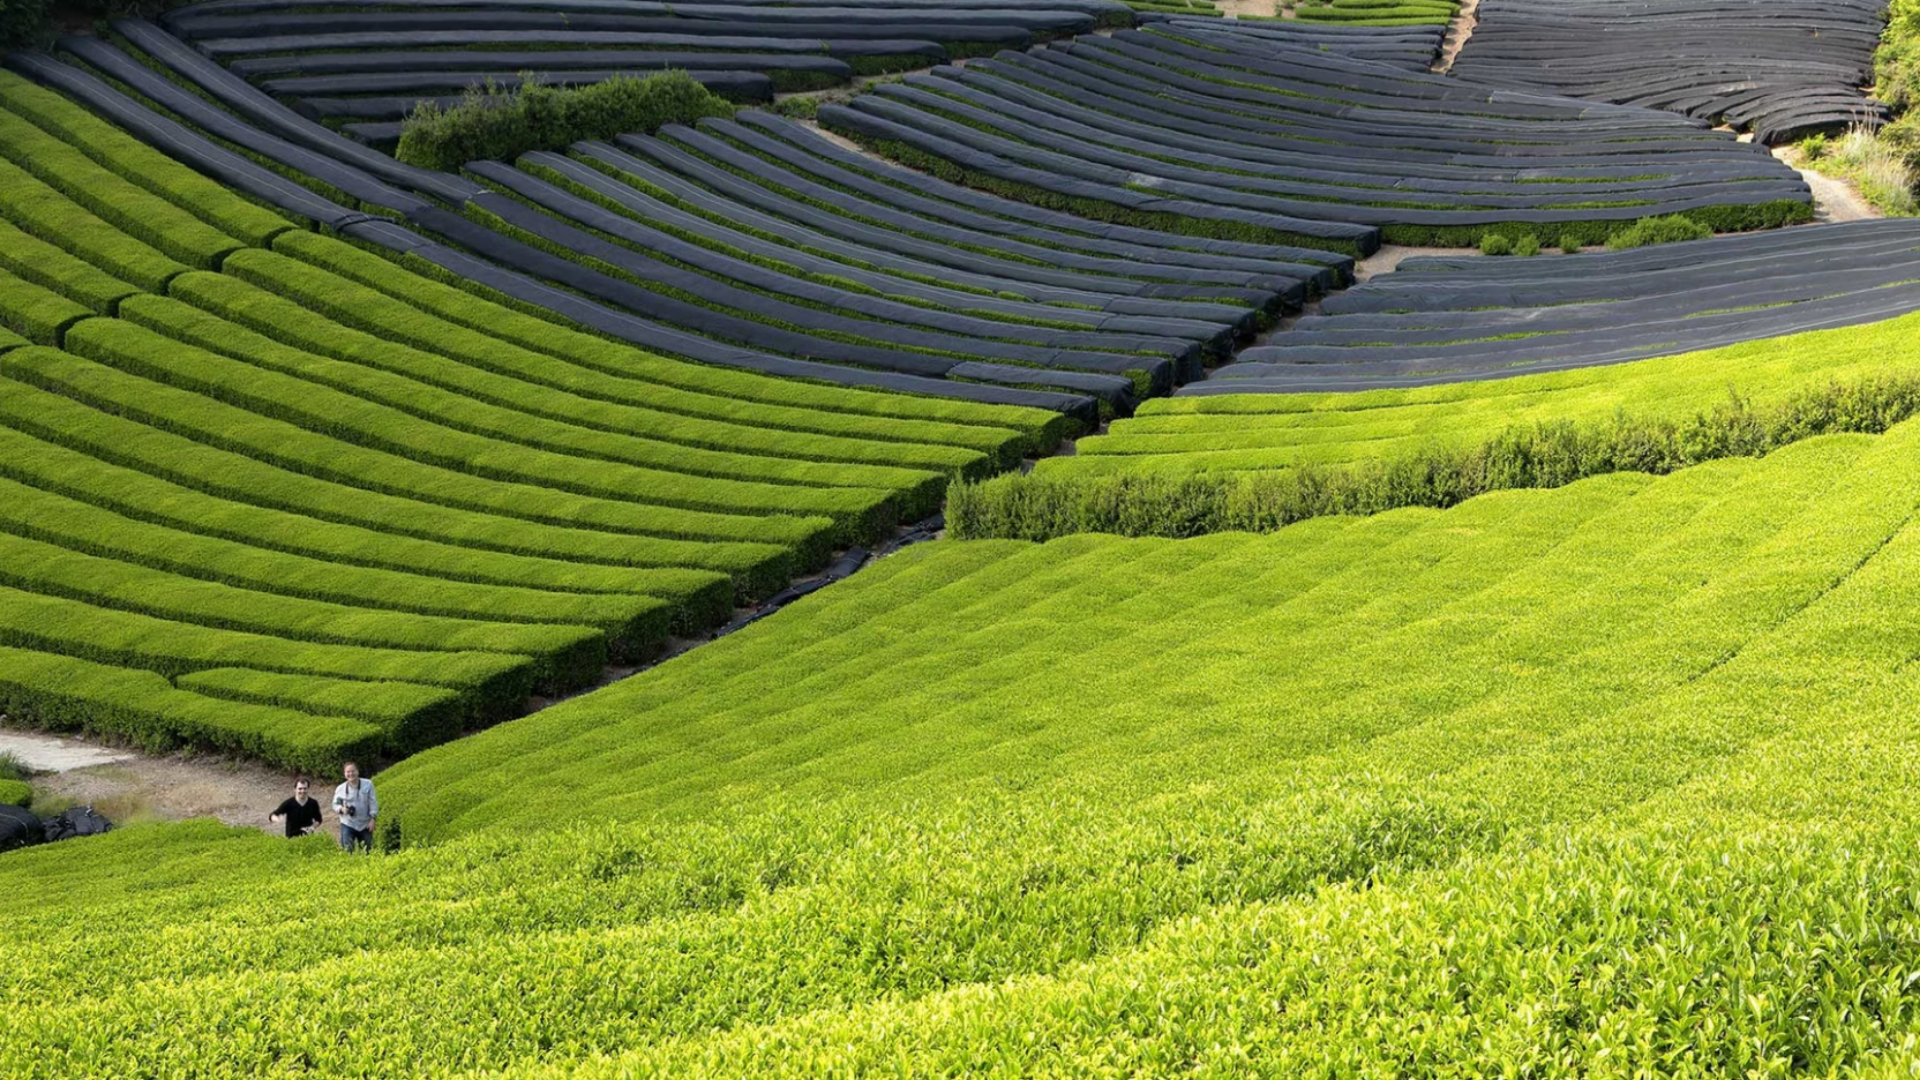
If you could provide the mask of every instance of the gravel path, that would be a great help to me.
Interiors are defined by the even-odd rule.
[[[180,820],[211,816],[225,823],[274,831],[265,819],[268,812],[293,792],[291,776],[259,765],[194,755],[153,756],[83,738],[0,728],[0,753],[12,753],[36,773],[31,779],[38,805],[90,804],[115,823],[146,819]],[[316,790],[330,790],[335,778],[323,777],[315,780]]]
[[[1828,176],[1802,166],[1798,150],[1792,147],[1778,147],[1773,152],[1775,157],[1798,171],[1807,182],[1814,196],[1817,220],[1821,222],[1840,222],[1876,218],[1883,216],[1848,181]]]

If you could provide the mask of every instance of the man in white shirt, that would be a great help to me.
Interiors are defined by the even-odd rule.
[[[346,762],[343,770],[345,781],[336,788],[333,799],[332,808],[339,821],[340,831],[339,843],[343,850],[351,852],[357,847],[368,852],[372,851],[372,836],[379,809],[372,782],[360,778],[356,762]]]

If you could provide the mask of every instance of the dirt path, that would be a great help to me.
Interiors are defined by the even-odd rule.
[[[1449,26],[1443,42],[1441,54],[1432,70],[1443,73],[1449,71],[1462,48],[1472,34],[1477,24],[1477,11],[1480,0],[1464,0]]]
[[[1363,282],[1379,275],[1391,272],[1405,259],[1409,257],[1439,255],[1448,256],[1479,255],[1478,249],[1468,248],[1426,247],[1383,245],[1374,254],[1355,263],[1355,282]]]
[[[1828,176],[1805,167],[1797,148],[1789,147],[1774,148],[1773,154],[1777,159],[1795,169],[1806,180],[1814,197],[1816,222],[1841,222],[1877,218],[1882,216],[1848,181]]]
[[[0,753],[12,754],[34,771],[35,810],[49,812],[71,805],[90,804],[115,823],[213,817],[225,823],[271,830],[264,816],[292,792],[292,776],[258,765],[195,755],[150,756],[84,738],[0,728]],[[333,777],[316,778],[315,788],[330,789]]]
[[[1250,17],[1271,18],[1280,13],[1277,9],[1277,0],[1214,0],[1216,6],[1224,16],[1231,18]]]

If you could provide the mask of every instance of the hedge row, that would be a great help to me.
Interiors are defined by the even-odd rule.
[[[177,345],[130,323],[92,319],[103,324],[99,329],[82,326],[69,333],[69,344],[129,370],[69,354],[25,348],[0,357],[0,373],[114,412],[288,469],[370,490],[533,521],[668,538],[791,544],[811,564],[830,552],[833,524],[824,518],[752,518],[621,501],[617,487],[611,497],[595,498],[416,461],[350,440],[377,440],[384,421],[401,440],[421,439],[426,432],[369,406],[341,417],[325,414],[310,417],[318,432],[207,396],[202,391],[229,395],[300,416],[318,390],[271,396],[276,384],[263,377],[257,389],[235,379],[231,361]],[[582,477],[581,487],[605,490],[598,478]],[[501,471],[514,476],[519,455],[511,455]],[[374,426],[372,435],[354,425],[359,418]],[[137,372],[148,372],[179,385],[153,380]]]
[[[1269,531],[1313,517],[1376,513],[1402,507],[1448,507],[1493,490],[1558,487],[1588,477],[1624,471],[1662,474],[1716,459],[1762,455],[1801,439],[1836,432],[1882,432],[1920,412],[1920,374],[1907,373],[1802,389],[1778,404],[1758,405],[1737,397],[1684,418],[1617,413],[1605,420],[1543,422],[1509,428],[1483,441],[1463,443],[1439,439],[1404,454],[1331,465],[1310,464],[1262,471],[1141,471],[1086,475],[1034,473],[957,486],[950,495],[947,522],[955,537],[1041,540],[1081,532],[1144,536],[1185,537],[1224,531]]]
[[[474,585],[384,570],[349,566],[272,551],[138,521],[9,480],[0,480],[0,531],[106,559],[266,593],[387,612],[513,624],[563,624],[596,628],[606,636],[609,650],[619,656],[643,656],[663,642],[669,630],[670,604],[653,597],[547,592],[510,586]],[[526,646],[464,644],[457,633],[444,639],[450,648],[478,647],[532,654]],[[447,626],[422,619],[429,631],[445,632]]]
[[[0,106],[28,120],[121,177],[143,187],[225,234],[251,246],[264,246],[280,234],[298,228],[284,216],[256,204],[96,116],[69,99],[13,73],[0,71]]]
[[[226,255],[240,248],[242,243],[199,220],[173,203],[107,169],[82,152],[10,111],[0,108],[0,155],[126,234],[191,267],[215,270]]]
[[[604,635],[590,626],[492,623],[367,608],[270,593],[189,577],[116,558],[105,558],[7,533],[0,533],[0,551],[8,555],[0,579],[12,587],[168,620],[282,638],[291,641],[400,650],[492,653],[533,659],[536,687],[546,692],[560,692],[596,681],[608,658]]]
[[[316,717],[262,704],[237,704],[178,690],[159,674],[28,649],[0,646],[0,710],[19,724],[101,734],[159,752],[188,744],[241,754],[288,768],[319,773],[332,771],[341,760],[377,755],[385,743],[385,733],[371,724],[342,717]]]
[[[226,276],[210,275],[176,282],[173,294],[198,306],[193,308],[169,298],[142,297],[123,304],[124,317],[176,341],[340,392],[338,399],[322,394],[299,414],[262,401],[259,386],[251,387],[246,407],[314,428],[299,416],[349,415],[367,401],[417,419],[412,426],[389,415],[390,423],[356,422],[350,440],[383,447],[417,460],[544,486],[717,512],[833,516],[856,530],[890,529],[898,518],[887,491],[853,486],[860,479],[900,480],[904,471],[848,465],[847,487],[815,486],[834,476],[833,466],[802,463],[765,469],[761,478],[740,480],[710,475],[690,451],[693,468],[673,469],[675,461],[658,445],[620,433],[561,423],[416,380],[387,368],[407,365],[411,357],[391,354],[377,368],[357,361],[381,355],[377,340],[335,344],[323,323],[318,329],[330,351],[359,346],[352,363],[328,359],[306,350],[300,309]],[[911,473],[920,503],[937,500],[940,477]],[[522,446],[535,463],[517,475],[504,470],[512,450],[500,443]],[[407,438],[407,426],[419,427],[435,449]],[[273,331],[277,340],[245,328],[250,325]],[[489,456],[496,464],[488,468],[469,464]],[[289,322],[276,326],[271,317],[283,311]],[[561,458],[611,463],[581,466]],[[796,473],[807,474],[813,485],[794,482]],[[444,438],[439,428],[460,434]]]
[[[170,294],[222,317],[197,330],[176,319],[163,329],[171,336],[238,357],[237,346],[221,344],[235,324],[308,352],[384,369],[447,391],[447,406],[431,414],[440,423],[549,448],[697,476],[816,487],[864,487],[898,492],[910,521],[923,517],[939,504],[942,476],[890,465],[820,461],[818,456],[834,445],[827,440],[787,435],[781,440],[804,452],[809,442],[824,444],[808,458],[787,458],[710,449],[651,439],[645,422],[660,414],[583,398],[510,376],[497,374],[341,326],[285,298],[271,272],[255,276],[251,268],[264,261],[276,272],[292,262],[268,252],[248,252],[231,259],[230,275],[194,275],[175,280]],[[488,408],[519,414],[512,421],[490,423],[482,417]],[[147,305],[133,305],[125,317],[139,322]],[[617,439],[584,437],[580,428],[621,436]]]
[[[380,257],[326,237],[292,233],[276,239],[274,249],[405,303],[414,311],[384,306],[369,312],[365,293],[352,293],[352,306],[326,304],[325,299],[303,291],[299,297],[345,323],[421,348],[454,349],[456,357],[481,366],[519,364],[516,354],[559,359],[622,381],[568,384],[576,392],[637,405],[641,397],[654,408],[690,417],[732,421],[775,429],[902,443],[919,443],[968,448],[988,454],[996,467],[1006,467],[1026,452],[1050,450],[1064,431],[1060,415],[1040,410],[977,405],[968,402],[822,386],[666,359],[503,306],[446,283],[417,275]],[[290,287],[281,278],[274,287]]]
[[[364,566],[457,583],[539,590],[544,594],[649,596],[672,602],[677,615],[674,631],[689,634],[725,620],[732,610],[735,588],[726,575],[711,571],[665,567],[633,568],[488,551],[345,524],[212,495],[35,438],[0,425],[0,475],[140,521],[237,542],[262,551],[284,552],[347,566]]]
[[[485,724],[520,715],[536,683],[536,661],[524,656],[490,652],[445,652],[297,640],[245,630],[183,622],[130,610],[122,610],[46,593],[0,586],[0,644],[52,652],[122,667],[147,669],[172,678],[208,668],[232,667],[375,682],[416,683],[459,691],[468,723]]]
[[[0,421],[47,443],[148,474],[217,498],[481,552],[499,552],[595,566],[708,568],[733,576],[741,598],[761,597],[785,584],[796,570],[791,550],[769,544],[665,539],[536,522],[517,517],[446,506],[282,468],[260,459],[192,440],[177,433],[92,408],[70,398],[11,379],[0,379]]]
[[[330,678],[309,673],[291,674],[245,668],[213,668],[185,673],[174,680],[176,687],[209,697],[292,710],[314,716],[353,718],[377,725],[387,737],[382,752],[404,755],[457,738],[468,722],[470,711],[460,693],[449,689],[395,681],[372,682]],[[337,761],[325,764],[327,773],[337,767]]]
[[[8,161],[0,160],[0,216],[30,235],[80,257],[106,273],[148,291],[163,291],[167,281],[190,267],[141,242]]]

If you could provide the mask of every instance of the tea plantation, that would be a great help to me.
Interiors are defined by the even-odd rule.
[[[1769,151],[1787,136],[1899,118],[1862,90],[1883,13],[1876,0],[1762,12],[1743,2],[1569,3],[881,0],[232,0],[95,11],[1,0],[0,375],[0,734],[77,733],[136,755],[123,775],[312,777],[323,807],[347,758],[379,785],[374,852],[212,820],[143,812],[106,834],[38,843],[23,830],[106,773],[32,771],[33,735],[0,790],[0,1078],[197,1080],[713,1077],[1866,1077],[1920,1073],[1920,748],[1920,234],[1909,220],[1853,220],[1848,201]]]

